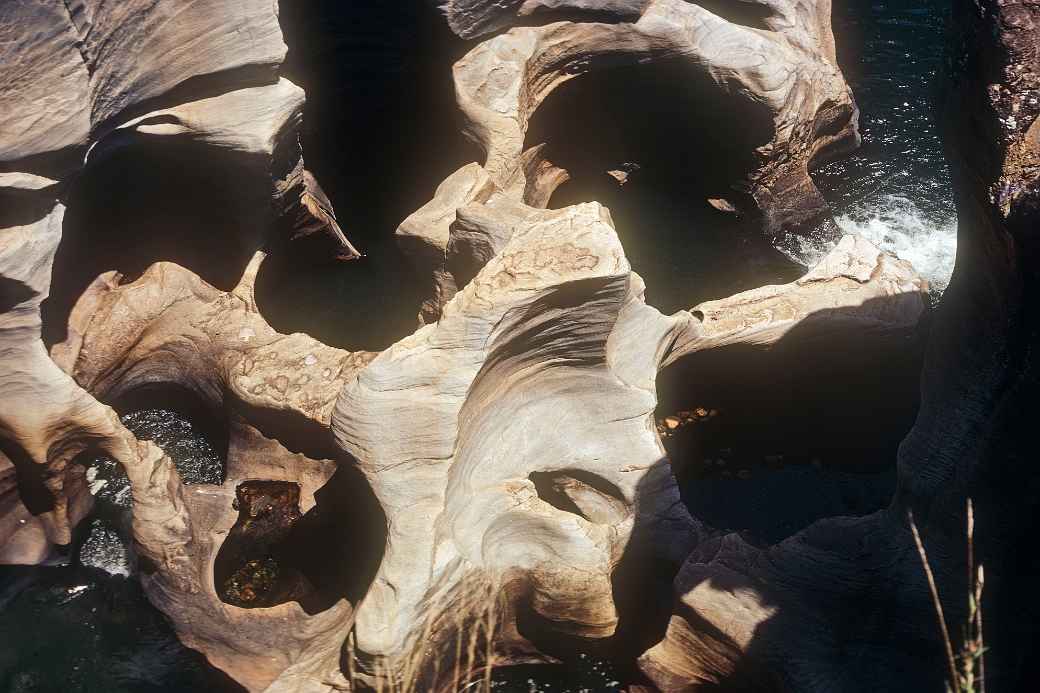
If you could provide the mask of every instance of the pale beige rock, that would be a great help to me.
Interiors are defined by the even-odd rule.
[[[277,18],[277,5],[268,0],[214,1],[130,3],[113,0],[71,0],[67,4],[72,23],[82,43],[81,50],[90,75],[91,122],[93,127],[107,130],[113,119],[122,118],[134,109],[147,108],[159,100],[180,103],[197,100],[201,95],[274,82],[286,50]]]
[[[58,155],[59,163],[39,161],[26,170],[55,177],[77,168],[90,127],[90,112],[88,96],[88,72],[78,48],[79,37],[71,24],[65,4],[42,0],[18,0],[3,3],[0,8],[0,98],[4,106],[0,111],[0,161],[18,161],[41,155]]]
[[[174,570],[184,563],[189,541],[187,524],[173,518],[169,509],[180,505],[180,486],[170,461],[152,443],[140,443],[122,426],[116,414],[85,391],[50,359],[40,339],[40,304],[46,298],[54,254],[60,237],[64,206],[53,201],[35,199],[37,219],[30,224],[4,229],[0,239],[0,276],[6,302],[0,315],[0,388],[4,402],[0,410],[0,436],[7,456],[19,469],[19,491],[44,506],[32,512],[43,535],[22,536],[19,505],[9,508],[16,522],[4,521],[4,529],[13,533],[0,539],[18,541],[21,546],[9,556],[13,560],[41,560],[49,555],[52,544],[70,544],[72,527],[89,511],[90,497],[80,471],[68,468],[71,459],[88,448],[106,453],[120,462],[131,479],[136,506],[133,528],[141,541],[140,554],[160,568]],[[38,480],[27,490],[27,480]]]
[[[847,235],[803,277],[788,285],[761,287],[724,299],[702,303],[689,310],[694,319],[689,330],[679,335],[666,363],[671,363],[694,351],[739,344],[766,346],[776,343],[794,328],[805,330],[818,326],[825,331],[837,331],[844,328],[864,336],[914,328],[926,308],[927,283],[919,277],[910,264],[878,249],[865,239],[856,235]]]
[[[336,350],[301,334],[281,335],[271,329],[256,310],[251,288],[263,256],[258,254],[233,293],[219,292],[189,271],[170,263],[157,263],[135,282],[120,285],[116,276],[104,275],[86,292],[72,315],[69,340],[54,351],[56,360],[66,366],[78,381],[101,398],[113,400],[148,385],[177,386],[188,390],[211,407],[256,423],[232,426],[225,482],[221,486],[187,486],[175,502],[160,493],[150,501],[163,509],[168,521],[190,528],[188,559],[164,566],[142,579],[151,601],[169,616],[180,638],[251,690],[263,690],[284,671],[304,661],[313,663],[308,673],[337,670],[338,654],[352,617],[352,604],[344,599],[313,615],[294,601],[259,610],[246,610],[222,602],[214,582],[214,565],[225,537],[238,515],[232,505],[237,484],[250,478],[300,483],[303,513],[315,505],[314,492],[328,482],[336,468],[329,424],[335,400],[344,383],[374,355]],[[135,543],[154,553],[165,548],[139,529],[138,489],[134,493]],[[305,453],[291,454],[285,444]]]
[[[773,547],[753,547],[734,535],[704,543],[693,552],[675,582],[675,608],[664,639],[641,657],[639,665],[664,693],[689,690],[700,684],[732,684],[746,689],[806,691],[920,689],[944,685],[944,654],[931,595],[907,521],[913,511],[956,649],[967,617],[967,498],[974,502],[976,564],[984,565],[985,670],[987,687],[1029,688],[1033,673],[1020,664],[1031,654],[1036,631],[1029,617],[1036,581],[1021,574],[1023,530],[1036,525],[1035,418],[1031,414],[1039,387],[1035,347],[1040,329],[1036,308],[1038,171],[1030,162],[1040,161],[1040,144],[1034,136],[1037,110],[1022,110],[1040,84],[1036,69],[1040,2],[1004,3],[988,1],[954,4],[951,29],[961,56],[947,75],[941,108],[957,200],[959,228],[956,270],[932,319],[921,384],[922,400],[916,422],[898,449],[898,487],[888,508],[863,518],[826,518]],[[708,642],[706,622],[728,638]],[[750,671],[759,675],[750,682],[737,676]],[[978,136],[983,131],[1002,133],[998,139]]]
[[[339,443],[358,461],[387,515],[390,530],[385,558],[355,624],[360,669],[369,682],[406,670],[424,641],[448,642],[456,631],[439,632],[445,595],[460,600],[491,585],[510,583],[509,601],[499,604],[500,656],[538,656],[511,620],[517,612],[531,610],[552,638],[610,639],[618,622],[609,579],[627,547],[641,546],[667,561],[703,538],[703,531],[675,501],[678,492],[654,430],[655,380],[658,369],[692,352],[738,343],[768,346],[798,324],[817,318],[820,331],[906,332],[924,311],[924,284],[908,264],[882,253],[861,238],[848,236],[802,279],[788,286],[763,288],[694,309],[711,316],[702,322],[687,310],[668,317],[643,303],[643,281],[630,270],[606,210],[594,203],[553,210],[535,209],[503,191],[492,192],[485,201],[472,201],[470,181],[483,179],[472,165],[440,188],[437,200],[409,219],[411,236],[427,238],[456,292],[441,305],[436,320],[379,355],[344,388],[332,424]],[[410,411],[409,428],[388,430],[383,423],[401,410]],[[486,604],[454,617],[479,621]],[[421,679],[430,690],[440,690],[438,681]],[[562,498],[579,510],[568,517]],[[869,302],[876,299],[894,304],[880,309]],[[452,217],[444,205],[463,204]]]
[[[37,562],[49,556],[53,544],[68,544],[73,526],[91,507],[80,467],[67,463],[86,447],[109,450],[135,477],[134,465],[169,465],[149,446],[140,447],[113,412],[84,391],[50,360],[41,341],[40,306],[51,286],[51,267],[63,230],[64,200],[74,174],[89,176],[112,152],[160,142],[173,147],[189,142],[204,146],[215,157],[232,157],[242,174],[241,187],[260,193],[254,236],[240,241],[249,248],[268,243],[278,252],[284,239],[325,236],[317,253],[325,258],[358,256],[337,225],[331,206],[302,163],[298,134],[303,102],[303,90],[276,75],[285,52],[274,4],[264,1],[246,3],[161,1],[146,5],[88,0],[55,5],[34,0],[13,0],[0,6],[0,95],[5,106],[0,116],[0,437],[9,462],[21,468],[17,483],[5,486],[5,494],[33,495],[30,522],[21,498],[0,507],[0,542],[5,543],[4,560]],[[207,204],[202,200],[185,200],[184,204]]]
[[[764,108],[775,127],[771,140],[751,153],[757,162],[742,180],[727,181],[731,186],[749,195],[764,216],[766,229],[775,234],[819,217],[827,207],[808,175],[808,166],[816,157],[858,145],[858,112],[849,89],[835,63],[829,27],[829,3],[799,3],[797,8],[778,4],[769,31],[748,27],[725,19],[695,4],[678,0],[653,0],[631,21],[612,23],[562,22],[534,27],[519,27],[481,43],[454,66],[457,101],[466,119],[466,133],[486,152],[485,168],[497,186],[518,175],[529,120],[548,95],[560,85],[600,66],[621,62],[646,64],[650,80],[653,61],[678,57],[688,61],[691,72],[707,73],[721,91],[745,98],[749,114]],[[471,14],[476,6],[491,14],[491,5],[478,3],[448,3],[448,14]]]
[[[645,305],[605,210],[595,203],[554,210],[494,208],[489,202],[488,219],[513,231],[504,245],[444,307],[439,319],[379,355],[343,389],[332,424],[338,441],[355,458],[387,514],[390,531],[383,563],[356,620],[357,647],[366,660],[398,673],[426,640],[440,643],[452,634],[428,629],[441,618],[438,595],[465,592],[468,584],[511,584],[545,629],[559,637],[610,638],[617,627],[610,577],[636,524],[647,534],[663,524],[686,527],[660,543],[661,553],[694,540],[699,530],[682,507],[653,426],[655,354],[663,354],[670,334],[680,322]],[[537,489],[535,478],[550,474],[579,510],[570,511]],[[500,623],[506,636],[495,645],[503,653],[532,650],[509,621]],[[408,427],[388,430],[383,422],[403,409],[410,412]],[[530,435],[548,422],[568,435]],[[466,208],[468,223],[475,224],[477,204]],[[515,602],[503,606],[503,617],[522,607]],[[478,618],[480,612],[458,615],[458,619]],[[438,691],[444,682],[425,681]]]
[[[756,627],[776,614],[753,586],[771,579],[766,560],[751,570],[755,552],[729,538],[713,556],[710,534],[683,506],[654,424],[658,369],[694,351],[739,343],[766,347],[798,325],[869,332],[909,330],[923,309],[921,282],[908,266],[851,237],[797,283],[755,290],[666,317],[644,303],[644,280],[632,272],[606,209],[594,203],[546,211],[552,192],[567,175],[523,142],[528,118],[552,89],[604,56],[636,60],[678,55],[771,112],[778,133],[744,183],[777,224],[798,218],[818,201],[804,168],[821,150],[855,137],[855,107],[835,65],[822,3],[775,4],[764,29],[752,29],[678,0],[610,4],[631,21],[621,24],[569,23],[514,29],[477,46],[455,68],[460,106],[488,158],[459,170],[399,229],[399,239],[434,284],[421,329],[377,355],[336,350],[301,334],[278,335],[258,312],[252,289],[264,255],[257,254],[232,292],[218,291],[189,268],[159,262],[131,283],[112,272],[99,277],[80,298],[70,319],[68,339],[47,355],[40,340],[39,306],[46,294],[64,209],[53,200],[65,176],[29,166],[32,155],[79,147],[88,152],[83,176],[112,152],[142,143],[196,144],[265,166],[274,159],[286,166],[242,183],[261,187],[300,237],[328,232],[334,252],[352,255],[325,197],[300,164],[296,135],[302,94],[274,73],[284,54],[272,3],[118,3],[70,2],[71,23],[39,45],[56,47],[54,66],[68,65],[71,25],[92,74],[69,70],[54,117],[32,124],[33,109],[15,110],[20,143],[8,146],[1,192],[18,200],[16,219],[0,230],[0,439],[43,476],[55,507],[27,522],[25,502],[0,507],[4,559],[39,561],[55,542],[64,543],[89,499],[67,461],[86,448],[104,451],[124,465],[134,489],[133,530],[147,596],[171,619],[181,638],[252,691],[324,691],[347,688],[352,672],[368,685],[419,683],[419,690],[455,691],[454,664],[469,674],[489,651],[502,663],[549,660],[542,638],[576,647],[611,646],[623,619],[616,590],[637,591],[643,584],[614,582],[633,559],[676,566],[686,560],[676,595],[736,647],[706,640],[701,631],[673,618],[668,638],[642,660],[653,680],[721,675],[748,646]],[[371,583],[312,614],[294,600],[266,609],[241,609],[221,601],[213,572],[235,514],[232,504],[237,483],[258,478],[298,483],[305,512],[335,475],[334,460],[364,477],[385,517],[386,548]],[[231,419],[226,481],[220,486],[183,487],[170,460],[153,445],[136,441],[105,404],[149,385],[182,387]],[[459,31],[474,33],[508,25],[510,12],[456,2]],[[493,633],[488,649],[454,662],[455,642],[480,630]],[[523,2],[514,14],[590,9],[589,2]],[[746,580],[739,588],[720,590],[703,584],[702,575]],[[37,52],[14,60],[50,80]],[[700,669],[686,665],[682,652],[714,657]],[[10,466],[0,467],[0,492],[11,498]],[[798,546],[780,546],[768,558],[802,555]],[[86,106],[93,115],[93,134],[79,130]],[[39,94],[18,91],[24,105]]]

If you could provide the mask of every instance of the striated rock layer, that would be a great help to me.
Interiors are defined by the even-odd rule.
[[[84,392],[48,358],[41,339],[40,307],[52,289],[51,268],[68,221],[65,208],[81,185],[116,155],[147,165],[153,153],[192,146],[235,171],[241,196],[254,208],[242,237],[218,237],[211,243],[229,255],[247,258],[262,244],[277,249],[292,241],[295,251],[343,258],[357,255],[340,230],[324,194],[303,167],[297,135],[304,92],[277,74],[286,52],[272,3],[203,3],[187,13],[175,2],[152,3],[146,7],[89,0],[55,5],[34,0],[15,0],[0,7],[0,99],[5,104],[0,121],[0,369],[4,405],[0,409],[0,439],[14,469],[20,497],[7,519],[29,511],[34,521],[4,523],[2,556],[8,561],[42,560],[52,544],[69,544],[71,527],[89,509],[90,499],[78,479],[83,471],[67,463],[86,447],[107,447],[110,440],[129,447],[120,454],[137,458],[136,445],[109,409]],[[85,238],[66,239],[84,252],[72,264],[105,266],[106,259],[90,255],[92,228],[76,228]],[[72,287],[73,294],[51,296],[52,305],[72,305],[82,287]],[[120,238],[120,245],[146,247],[164,239]],[[222,200],[182,199],[182,207],[203,209]],[[149,218],[123,220],[134,233],[149,224]],[[77,271],[62,269],[62,282]],[[104,191],[118,201],[118,189]],[[191,244],[189,232],[180,243]]]
[[[461,35],[474,36],[540,17],[570,20],[513,28],[475,45],[455,67],[457,98],[469,132],[487,154],[448,177],[430,202],[402,223],[397,236],[431,286],[418,331],[379,353],[353,353],[272,329],[256,306],[253,287],[267,252],[342,257],[353,255],[317,182],[303,167],[296,135],[303,94],[277,72],[284,53],[272,3],[201,3],[191,12],[164,0],[144,6],[77,0],[59,11],[32,0],[17,0],[0,8],[0,32],[40,24],[30,40],[0,40],[5,104],[0,141],[0,450],[0,557],[7,562],[39,562],[68,539],[91,503],[75,456],[102,451],[123,465],[131,481],[136,568],[150,600],[170,618],[181,638],[250,690],[319,691],[415,685],[419,690],[456,691],[484,665],[549,660],[563,652],[594,651],[632,659],[664,691],[738,675],[753,681],[829,690],[848,683],[842,648],[876,639],[877,622],[849,635],[847,603],[866,599],[913,615],[901,632],[915,644],[898,663],[934,650],[924,593],[901,527],[901,504],[935,496],[915,481],[949,478],[913,468],[914,436],[904,445],[902,491],[890,511],[864,520],[833,520],[766,550],[709,529],[686,511],[654,425],[657,371],[697,351],[740,344],[767,348],[799,327],[860,337],[864,345],[912,330],[923,312],[925,285],[909,265],[849,236],[802,278],[664,315],[643,302],[644,281],[632,271],[607,210],[596,202],[546,210],[565,173],[524,140],[529,117],[555,86],[603,63],[680,58],[767,115],[775,129],[737,186],[773,230],[808,220],[824,207],[807,174],[811,161],[855,142],[855,106],[834,62],[826,2],[772,3],[746,18],[675,0],[596,5],[583,2],[447,3],[448,19]],[[191,160],[197,155],[236,177],[228,196],[183,200],[185,206],[231,207],[247,217],[212,257],[149,255],[146,267],[108,267],[49,303],[71,305],[62,337],[48,354],[42,336],[41,304],[65,273],[51,271],[58,248],[89,248],[96,216],[69,223],[84,189],[96,195],[111,169]],[[227,426],[229,447],[223,483],[184,487],[168,456],[123,428],[110,404],[163,389],[191,394]],[[680,567],[674,615],[657,645],[651,610],[639,602]],[[126,227],[150,229],[146,204],[119,218]],[[221,282],[206,274],[219,259],[229,265]],[[156,239],[143,232],[124,245],[147,245]],[[929,431],[927,406],[915,435]],[[187,245],[192,228],[170,234]]]
[[[730,97],[739,102],[750,131],[757,120],[768,123],[767,132],[749,146],[750,151],[732,151],[731,158],[750,162],[726,184],[734,201],[714,200],[713,206],[761,215],[764,228],[773,237],[820,219],[828,208],[807,173],[816,162],[859,146],[858,110],[837,64],[830,25],[830,2],[780,2],[700,3],[681,0],[593,3],[580,0],[537,1],[501,3],[447,0],[442,7],[453,29],[467,38],[544,16],[550,21],[561,16],[574,20],[517,27],[481,42],[454,66],[456,94],[466,121],[464,132],[486,152],[485,168],[496,185],[528,185],[525,136],[532,116],[553,90],[572,79],[617,65],[642,65],[648,81],[654,79],[655,64],[681,61],[692,77],[706,75],[718,90],[714,98]]]
[[[1038,223],[1037,73],[1040,68],[1040,3],[956,2],[951,50],[957,58],[946,78],[943,119],[957,195],[959,222],[957,267],[933,321],[922,380],[922,403],[918,420],[899,450],[899,485],[890,507],[870,517],[827,519],[772,548],[752,547],[736,535],[715,538],[694,550],[675,579],[675,608],[664,638],[640,658],[640,666],[662,691],[678,691],[718,683],[751,686],[756,690],[864,690],[941,688],[946,667],[925,577],[908,529],[907,511],[912,510],[919,525],[957,649],[967,606],[966,498],[975,501],[975,557],[985,570],[986,690],[1023,690],[1035,678],[1028,662],[1038,643],[1032,592],[1037,575],[1035,561],[1020,550],[1035,530],[1039,509],[1031,447],[1030,405],[1040,391],[1035,360],[1038,339],[1036,227]]]

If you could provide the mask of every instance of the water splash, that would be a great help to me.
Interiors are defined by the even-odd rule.
[[[948,286],[955,264],[957,241],[957,223],[951,209],[949,216],[926,212],[914,201],[902,195],[885,195],[868,204],[856,205],[834,219],[844,234],[856,234],[864,237],[880,249],[910,262],[918,273],[928,281],[931,294],[937,299]],[[788,236],[781,241],[778,248],[792,259],[808,267],[814,265],[836,245],[834,241],[826,240],[823,234],[810,234],[803,236]]]
[[[96,519],[91,522],[89,534],[80,549],[79,560],[82,565],[100,569],[111,575],[130,576],[130,557],[126,540],[114,529],[102,520]]]
[[[899,195],[889,195],[879,200],[875,209],[857,209],[835,218],[839,226],[845,233],[855,233],[864,237],[880,248],[910,262],[921,276],[928,281],[933,292],[940,293],[946,289],[952,274],[956,255],[957,229],[956,220],[952,217],[944,219],[924,213],[910,198]]]
[[[112,458],[99,455],[88,461],[86,479],[97,504],[87,537],[79,548],[78,559],[82,565],[101,569],[112,575],[128,576],[131,572],[131,559],[126,532],[120,532],[117,527],[129,525],[129,511],[133,504],[130,482],[122,466]],[[223,482],[224,470],[223,459],[210,442],[186,416],[174,410],[157,408],[128,412],[119,418],[140,439],[153,441],[171,458],[184,484],[219,484]]]

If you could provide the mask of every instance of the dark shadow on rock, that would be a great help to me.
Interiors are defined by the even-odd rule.
[[[843,314],[883,314],[903,298],[871,300],[853,310],[826,310],[812,314],[768,350],[743,344],[693,353],[658,374],[659,417],[679,412],[704,414],[673,431],[665,429],[664,444],[669,451],[685,502],[693,515],[714,526],[750,532],[756,543],[776,543],[820,518],[842,514],[864,515],[886,506],[895,488],[895,461],[899,445],[912,426],[918,411],[921,367],[929,314],[912,330],[865,333],[863,327],[843,319]]]
[[[782,283],[798,277],[804,270],[772,247],[761,231],[761,220],[718,209],[732,203],[748,211],[756,207],[748,194],[737,189],[757,164],[754,149],[770,141],[774,129],[767,109],[739,97],[726,95],[693,62],[670,58],[642,65],[620,60],[565,83],[549,95],[531,119],[525,146],[548,143],[543,155],[572,176],[553,195],[550,206],[555,208],[596,200],[608,208],[635,271],[653,279],[647,286],[647,301],[667,313],[705,300],[726,296],[767,283]]]
[[[482,160],[480,152],[462,137],[460,116],[455,105],[451,66],[467,49],[467,45],[452,34],[435,4],[424,0],[384,3],[325,0],[304,3],[281,1],[279,17],[289,52],[283,73],[306,90],[302,144],[306,161],[332,202],[344,231],[364,257],[350,263],[304,268],[290,258],[270,257],[264,264],[257,281],[257,302],[266,318],[280,333],[305,332],[329,345],[350,349],[381,349],[412,332],[426,286],[396,246],[394,232],[401,221],[431,199],[438,184],[464,164]]]
[[[696,546],[685,561],[664,558],[669,528],[658,526],[658,518],[638,516],[632,539],[614,574],[615,596],[622,619],[619,631],[623,661],[632,662],[672,630],[682,625],[684,651],[702,672],[704,690],[922,690],[941,683],[943,668],[933,615],[929,615],[923,574],[915,560],[905,521],[880,508],[891,498],[891,486],[872,507],[852,508],[832,504],[821,490],[821,469],[809,464],[801,486],[775,499],[776,485],[768,475],[760,495],[772,502],[761,503],[739,488],[746,480],[714,485],[715,507],[730,513],[706,513],[683,493],[692,516],[705,525],[688,529]],[[811,315],[767,352],[727,348],[693,354],[658,376],[662,407],[699,405],[739,413],[724,429],[734,447],[745,444],[748,454],[789,449],[823,456],[828,465],[894,469],[896,448],[916,416],[923,327],[913,330],[868,333],[842,317],[885,312],[885,304],[906,298],[879,298],[855,309],[824,311]],[[739,642],[721,628],[748,618],[754,630],[749,642]],[[720,595],[719,600],[683,602],[681,598],[701,585]],[[778,512],[792,506],[799,520],[777,533]],[[757,538],[727,532],[735,527],[717,521],[736,517],[741,529],[758,529]],[[667,681],[668,690],[684,690],[692,681]],[[655,494],[659,488],[650,481],[638,493]],[[701,483],[696,474],[686,474],[688,487]],[[669,460],[661,460],[662,473],[672,473]],[[935,546],[936,553],[955,554],[949,547]],[[785,406],[796,404],[800,410],[786,413]]]
[[[45,344],[53,344],[65,340],[69,313],[87,286],[102,272],[113,270],[122,273],[124,282],[133,281],[156,261],[170,261],[194,271],[207,282],[225,291],[235,286],[254,251],[263,245],[270,218],[271,181],[263,157],[240,154],[226,155],[215,153],[213,146],[179,140],[173,142],[135,141],[92,164],[80,175],[68,197],[62,239],[55,258],[50,296],[42,305]]]
[[[356,605],[368,590],[381,561],[386,539],[386,521],[380,506],[361,474],[348,466],[341,466],[326,484],[315,493],[315,505],[304,514],[300,509],[300,486],[294,482],[257,480],[243,481],[236,489],[236,507],[239,517],[219,550],[214,566],[214,578],[220,598],[227,603],[244,608],[261,608],[296,600],[307,613],[315,614],[328,609],[342,599]]]
[[[17,481],[16,485],[18,497],[32,515],[38,515],[49,512],[55,508],[55,499],[52,493],[44,484],[47,467],[32,460],[22,446],[5,438],[0,438],[0,450],[12,463],[14,467]]]

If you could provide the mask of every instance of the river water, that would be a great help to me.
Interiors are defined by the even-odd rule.
[[[956,250],[956,212],[941,140],[934,114],[935,78],[944,61],[944,5],[937,0],[836,0],[832,20],[839,47],[839,60],[860,106],[863,145],[858,151],[815,172],[812,176],[834,210],[838,224],[847,232],[859,233],[881,247],[911,262],[938,294],[945,289],[953,269]]]
[[[118,466],[98,459],[92,472],[100,508],[85,524],[64,565],[26,568],[0,567],[0,692],[125,692],[234,691],[238,687],[207,665],[202,657],[180,645],[167,621],[149,605],[131,574],[131,560],[124,541],[129,494]],[[926,2],[835,0],[834,23],[842,65],[861,105],[864,146],[857,152],[814,173],[815,180],[834,209],[839,224],[912,262],[940,294],[952,270],[956,241],[955,213],[940,141],[932,113],[932,81],[942,62],[942,12]],[[212,444],[176,412],[152,410],[132,413],[125,419],[131,428],[154,439],[173,456],[188,483],[220,483],[220,459]],[[618,690],[618,684],[608,664],[585,659],[571,666],[530,667],[497,673],[494,689],[505,693],[566,692]],[[856,512],[869,512],[890,494],[890,479],[874,479],[856,493]],[[784,250],[808,264],[827,249],[812,241],[792,244]],[[784,532],[789,533],[817,518],[812,512],[802,512]],[[842,503],[829,499],[821,508],[822,515],[842,511]]]

